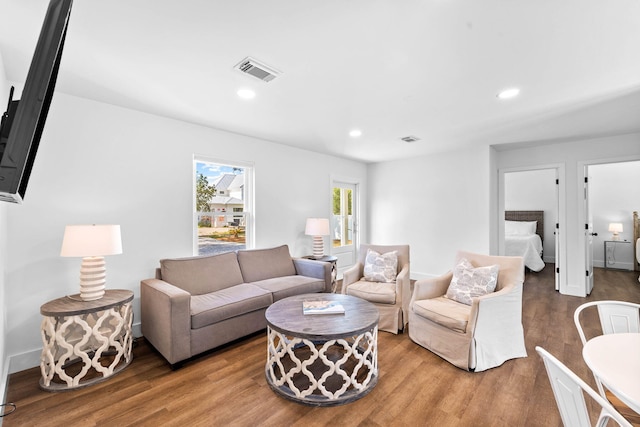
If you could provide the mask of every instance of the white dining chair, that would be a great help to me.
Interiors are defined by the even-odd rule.
[[[604,300],[602,301],[595,301],[582,304],[574,311],[574,322],[583,345],[584,346],[587,341],[581,321],[581,313],[586,309],[596,305],[603,334],[620,333],[636,333],[640,332],[640,304],[623,301]],[[599,379],[594,375],[599,392],[602,397],[607,398],[605,391]]]
[[[597,307],[598,312],[603,334],[620,333],[640,332],[640,304],[623,301],[604,300],[602,301],[595,301],[582,304],[574,311],[574,321],[583,344],[586,344],[586,337],[580,319],[580,314],[587,308],[593,306]]]
[[[543,360],[560,414],[564,427],[583,427],[591,425],[590,417],[587,408],[584,393],[588,394],[602,409],[595,425],[599,427],[605,427],[610,419],[619,425],[625,427],[633,426],[605,399],[594,390],[566,366],[542,347],[537,346],[536,350]]]

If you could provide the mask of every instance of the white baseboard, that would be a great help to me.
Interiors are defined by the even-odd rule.
[[[629,262],[626,262],[616,261],[614,265],[610,264],[605,267],[605,265],[604,260],[594,260],[594,267],[603,268],[622,270],[626,270],[633,271],[634,267],[633,263]]]
[[[8,369],[8,374],[12,374],[24,370],[40,366],[40,359],[42,352],[42,347],[15,355],[9,357],[9,360],[6,364],[6,369]],[[141,325],[139,322],[132,325],[132,333],[135,338],[142,336],[141,329]]]

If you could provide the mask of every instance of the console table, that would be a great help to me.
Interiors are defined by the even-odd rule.
[[[133,314],[131,304],[134,292],[127,290],[107,290],[102,298],[94,301],[81,301],[79,294],[56,299],[43,304],[40,309],[42,316],[41,333],[43,344],[40,367],[42,376],[40,386],[43,390],[56,391],[80,388],[102,381],[124,369],[132,361],[132,328]]]

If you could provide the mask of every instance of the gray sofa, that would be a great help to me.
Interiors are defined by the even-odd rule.
[[[174,367],[181,362],[205,351],[266,328],[265,311],[273,302],[292,295],[319,292],[331,292],[331,264],[307,259],[291,258],[287,244],[276,248],[252,250],[245,250],[217,255],[161,260],[155,278],[142,280],[140,285],[142,334],[166,359]]]

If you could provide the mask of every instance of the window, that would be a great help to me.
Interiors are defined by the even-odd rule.
[[[249,164],[242,164],[205,159],[196,157],[194,161],[195,176],[194,181],[194,236],[194,254],[201,255],[206,255],[230,252],[251,247],[252,225],[252,185],[253,167]]]

